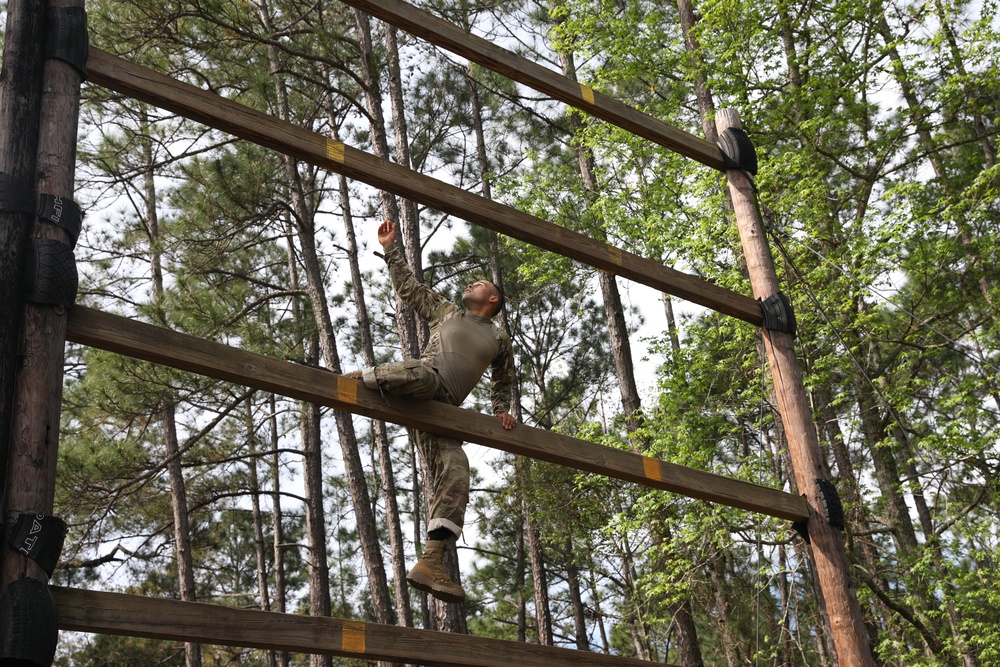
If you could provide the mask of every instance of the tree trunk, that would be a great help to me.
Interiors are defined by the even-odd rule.
[[[524,535],[524,515],[521,511],[516,518],[515,541],[515,573],[513,585],[517,603],[517,641],[523,643],[527,642],[527,601],[524,592],[527,565],[526,550]]]
[[[412,628],[413,622],[409,591],[405,578],[406,572],[406,558],[397,498],[397,492],[392,464],[388,432],[384,421],[377,420],[373,422],[374,438],[374,450],[377,454],[383,501],[385,505],[386,521],[390,545],[394,584],[396,611],[399,625]],[[350,268],[358,329],[361,337],[361,347],[365,368],[376,364],[371,324],[363,287],[364,283],[359,263],[358,249],[350,201],[350,194],[346,177],[339,175],[338,182],[345,230],[346,246]]]
[[[579,572],[574,556],[574,545],[571,537],[566,539],[565,552],[568,560],[567,569],[567,585],[570,596],[575,634],[575,642],[578,650],[589,651],[590,646],[586,624]]]
[[[311,404],[300,403],[300,428],[302,447],[308,570],[310,614],[316,616],[329,616],[331,608],[329,569],[323,501],[322,470],[322,452],[319,407]],[[306,364],[318,364],[319,357],[317,337],[305,334],[310,328],[304,320],[301,307],[297,301],[291,305],[298,337],[304,351],[302,362]],[[291,221],[286,219],[286,247],[291,289],[296,290],[301,289],[295,250],[295,232]],[[332,665],[332,659],[328,656],[314,656],[309,657],[311,667],[321,667]]]
[[[165,456],[169,462],[167,466],[172,502],[175,551],[181,600],[193,602],[197,600],[190,536],[190,529],[185,487],[176,429],[174,405],[169,398],[164,398],[160,411],[160,419],[164,442]],[[199,667],[202,663],[200,645],[192,643],[185,643],[186,667]]]
[[[309,611],[312,616],[330,617],[331,609],[329,564],[327,553],[325,516],[323,502],[322,442],[320,408],[314,404],[304,402],[301,406],[302,414],[301,426],[303,457],[303,472],[305,488],[306,523],[309,570]],[[311,655],[310,660],[311,667],[329,667],[333,664],[330,656]],[[307,360],[316,360],[316,343],[312,342]]]
[[[593,570],[590,570],[588,583],[591,591],[591,596],[594,606],[593,612],[595,617],[596,623],[601,640],[602,652],[606,654],[610,654],[610,643],[601,604],[602,597]]]
[[[362,11],[355,10],[364,98],[370,121],[370,135],[373,153],[378,157],[387,160],[391,158],[387,139],[381,88],[380,73],[375,65],[376,61],[373,45],[370,17]],[[408,357],[417,357],[428,334],[427,324],[418,321],[412,310],[397,298],[397,321],[403,354]],[[418,280],[422,280],[423,269],[421,256],[419,223],[414,204],[410,203],[402,221],[398,242],[411,269]],[[406,135],[404,110],[405,106],[401,98],[401,82],[391,75],[390,80],[390,91],[394,117],[394,126],[398,140]],[[400,221],[400,210],[395,195],[383,190],[379,192],[382,214],[386,220]],[[403,139],[405,146],[397,146],[400,156],[407,160],[400,165],[408,167],[408,140]],[[390,66],[398,67],[398,52],[390,55]],[[394,43],[394,34],[385,36]]]
[[[338,410],[333,414],[338,431],[345,471],[355,510],[359,538],[366,569],[375,620],[384,624],[393,624],[387,582],[378,539],[378,533],[351,416]],[[338,351],[315,238],[315,207],[310,205],[294,161],[288,156],[282,157],[292,207],[295,212],[297,237],[301,251],[300,258],[305,272],[306,286],[319,337],[319,344],[325,366],[337,374],[342,370]],[[282,86],[278,97],[285,97]],[[281,113],[287,113],[287,106]]]
[[[625,544],[620,546],[620,553],[622,573],[623,589],[624,620],[630,629],[636,656],[641,660],[651,661],[651,648],[643,611],[643,606],[636,583],[636,574],[634,566],[634,556],[625,536]]]
[[[197,601],[190,537],[189,518],[182,464],[176,428],[175,402],[172,396],[164,396],[159,407],[159,414],[172,501],[175,552],[178,574],[180,599],[186,601]],[[162,241],[157,210],[158,198],[153,171],[154,160],[147,115],[144,110],[141,117],[141,141],[143,153],[143,163],[146,167],[144,175],[144,196],[146,208],[146,232],[149,239],[152,292],[159,325],[166,325],[166,313],[162,310],[165,292],[160,248]],[[200,667],[202,660],[200,646],[192,643],[185,643],[186,667]]]
[[[274,610],[281,613],[286,613],[286,591],[284,557],[284,532],[282,523],[281,482],[281,463],[279,451],[280,444],[277,415],[277,402],[274,394],[269,394],[268,398],[269,412],[268,416],[270,448],[272,452],[270,467],[272,491],[271,493],[274,577]],[[278,663],[282,667],[289,667],[289,653],[280,650],[277,654]]]
[[[916,534],[901,488],[901,477],[893,449],[884,427],[885,422],[878,407],[878,403],[866,378],[857,378],[855,382],[855,394],[858,401],[859,415],[865,440],[874,469],[879,488],[885,500],[887,526],[891,532],[901,553],[914,553],[918,546]]]
[[[731,603],[725,585],[725,579],[723,567],[724,556],[720,554],[708,560],[707,568],[711,583],[711,587],[715,602],[715,619],[720,633],[722,648],[725,654],[727,667],[738,667],[743,664],[739,652],[738,646],[732,632],[730,618]]]
[[[823,427],[820,432],[834,456],[840,483],[838,487],[843,494],[846,513],[845,517],[848,545],[856,555],[855,557],[884,591],[889,590],[889,585],[882,574],[875,546],[869,537],[855,538],[854,533],[861,531],[868,533],[873,532],[871,518],[860,492],[860,484],[840,427],[838,416],[832,405],[829,389],[823,385],[813,389],[813,403],[822,420]],[[877,646],[880,629],[874,619],[884,616],[882,608],[876,602],[871,605],[866,616],[866,628],[871,646]],[[877,652],[873,657],[878,664],[884,664]]]
[[[536,629],[539,644],[546,646],[554,645],[551,613],[549,605],[548,587],[540,535],[527,507],[524,508],[526,544],[530,562],[534,589]]]
[[[246,435],[249,448],[247,466],[254,536],[259,604],[259,608],[264,611],[271,611],[271,605],[267,574],[268,570],[263,522],[260,501],[261,490],[258,477],[259,449],[254,421],[254,404],[252,395],[246,404]],[[266,654],[268,667],[277,667],[276,651],[267,649]]]
[[[376,623],[393,624],[387,581],[378,538],[378,532],[351,415],[335,410],[334,419],[337,427],[346,476],[352,499],[361,549],[372,599],[372,608]],[[341,372],[341,365],[333,331],[333,326],[324,289],[323,277],[315,244],[313,221],[311,217],[299,219],[298,236],[302,250],[301,259],[306,272],[307,287],[316,321],[320,348],[326,367],[337,373]],[[317,441],[316,464],[321,466],[319,445]],[[322,481],[321,477],[317,481],[321,490]],[[316,439],[320,439],[317,424]],[[316,509],[322,511],[322,504]]]
[[[399,63],[399,55],[395,28],[387,24],[383,23],[387,60],[388,80],[392,114],[392,124],[394,135],[394,150],[397,164],[409,168],[411,164],[408,133],[405,110],[407,105],[403,93],[403,87]],[[422,255],[419,241],[420,237],[419,209],[415,201],[403,198],[400,214],[400,222],[403,238],[411,241],[404,243],[407,262],[417,277],[422,275]],[[416,357],[425,343],[428,332],[427,327],[419,324],[414,314],[408,308],[400,323],[401,344],[406,356]],[[387,214],[392,212],[387,209]]]

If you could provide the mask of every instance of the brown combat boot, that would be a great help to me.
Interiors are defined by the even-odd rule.
[[[465,598],[465,592],[461,585],[452,580],[447,572],[443,562],[446,541],[438,540],[428,540],[425,546],[423,555],[408,573],[406,579],[410,585],[435,597],[446,602],[457,603],[463,602]]]

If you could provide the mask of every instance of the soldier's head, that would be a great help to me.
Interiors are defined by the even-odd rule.
[[[480,280],[468,285],[462,296],[462,302],[468,312],[479,316],[492,318],[502,310],[505,302],[505,298],[501,290],[492,282],[488,280]]]

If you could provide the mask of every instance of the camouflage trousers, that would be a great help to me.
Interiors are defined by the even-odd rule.
[[[461,535],[470,489],[470,469],[468,459],[459,440],[423,431],[416,430],[417,445],[431,478],[432,493],[428,531],[445,527],[457,536]],[[431,399],[454,404],[441,382],[437,372],[417,359],[405,360],[376,367],[374,371],[379,388],[387,394],[422,399]]]

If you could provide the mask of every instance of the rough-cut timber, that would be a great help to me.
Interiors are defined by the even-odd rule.
[[[375,660],[395,661],[437,666],[507,667],[652,667],[655,663],[635,659],[554,647],[340,619],[241,609],[210,604],[58,587],[53,587],[52,592],[57,604],[60,629],[68,630],[224,645]]]
[[[88,64],[90,81],[328,170],[353,178],[536,246],[757,325],[763,324],[759,304],[751,298],[593,239],[369,154],[318,134],[96,49],[91,49]]]
[[[383,397],[379,392],[368,390],[361,382],[320,369],[276,359],[97,310],[77,306],[70,314],[68,340],[199,374],[370,417],[429,431],[490,447],[705,500],[798,522],[808,517],[804,499],[785,492],[611,448],[526,425],[518,425],[511,431],[504,430],[497,418],[434,401],[414,401],[396,397]]]
[[[19,193],[5,192],[0,197],[3,208],[11,208],[11,195],[22,194],[28,199],[25,210],[0,210],[0,504],[5,495],[3,487],[7,474],[7,462],[14,405],[15,380],[18,369],[18,343],[23,313],[23,274],[28,233],[34,216],[34,178],[39,119],[45,16],[45,3],[24,0],[13,0],[5,5],[7,13],[0,70],[0,173],[10,175],[23,184],[27,192]],[[0,555],[6,548],[0,546]]]
[[[16,386],[6,502],[7,514],[52,514],[54,500],[62,398],[66,319],[66,312],[62,306],[27,303],[24,308],[20,365]],[[36,164],[38,193],[73,199],[81,73],[68,63],[58,58],[49,58],[44,62]],[[47,583],[49,577],[35,562],[11,550],[4,559],[1,581],[5,586],[26,575]],[[36,220],[31,232],[32,239],[49,239],[73,246],[68,233],[52,224],[44,224]],[[50,0],[49,8],[82,9],[84,0]]]
[[[790,457],[798,489],[808,500],[810,515],[807,526],[820,587],[832,628],[832,633],[840,664],[853,667],[874,667],[874,661],[863,622],[863,617],[850,575],[849,563],[840,534],[827,523],[818,482],[825,478],[816,430],[791,336],[786,333],[764,329],[764,341],[779,410],[785,429]],[[778,293],[779,286],[752,185],[742,171],[735,169],[728,172],[729,187],[749,273],[755,296],[762,299]],[[716,120],[720,135],[730,127],[740,128],[739,116],[733,109],[722,109]]]
[[[346,4],[352,6],[434,44],[583,111],[720,171],[725,169],[723,154],[717,145],[667,124],[560,74],[496,45],[426,11],[400,0],[341,0]]]

